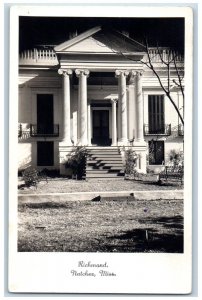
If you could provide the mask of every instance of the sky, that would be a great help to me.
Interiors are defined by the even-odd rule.
[[[116,29],[116,30],[129,32],[131,38],[132,38],[139,42],[143,42],[146,36],[150,46],[164,46],[173,47],[182,52],[184,48],[184,18],[103,18],[65,17],[20,17],[19,24],[19,51],[32,48],[37,45],[57,45],[69,39],[69,33],[77,31],[78,34],[99,25]]]

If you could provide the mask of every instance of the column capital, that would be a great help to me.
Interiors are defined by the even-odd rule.
[[[115,103],[115,105],[118,101],[118,98],[112,98],[109,100],[113,103],[111,104]]]
[[[70,69],[60,69],[62,68],[58,69],[58,73],[59,75],[68,76],[72,74],[72,70]]]
[[[129,78],[129,84],[135,84],[136,75],[136,71],[135,70],[131,70],[133,71],[130,71]]]
[[[129,75],[129,71],[127,70],[116,70],[115,72],[115,76],[118,77],[122,75],[127,76]]]
[[[76,69],[75,72],[76,76],[79,77],[82,75],[84,75],[89,76],[90,72],[88,69]]]
[[[135,75],[138,77],[144,76],[143,75],[143,71],[141,70],[137,70],[139,71],[135,71]]]

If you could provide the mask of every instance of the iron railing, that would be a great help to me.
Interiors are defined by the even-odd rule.
[[[22,135],[22,124],[18,124],[18,137],[21,137]]]
[[[38,125],[34,124],[30,124],[30,136],[33,137],[58,137],[59,135],[59,124],[54,124],[51,126]]]
[[[163,135],[167,136],[171,135],[171,124],[164,124],[162,127],[162,125],[159,127],[154,128],[149,126],[148,124],[144,124],[144,135]]]
[[[178,135],[180,136],[184,136],[184,126],[181,124],[179,124],[178,127]]]

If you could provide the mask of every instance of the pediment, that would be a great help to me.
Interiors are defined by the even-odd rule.
[[[67,47],[62,50],[65,52],[74,52],[91,53],[108,53],[113,52],[107,45],[103,43],[98,41],[97,39],[92,36],[93,37],[89,37],[71,46]]]
[[[119,52],[126,53],[144,53],[145,49],[143,45],[139,43],[119,32],[112,30],[107,30],[100,27],[96,27],[83,33],[55,47],[56,53],[77,53],[106,54],[121,53]]]

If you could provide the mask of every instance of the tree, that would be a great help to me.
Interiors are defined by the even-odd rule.
[[[184,103],[184,96],[183,79],[183,75],[181,75],[176,60],[177,56],[177,52],[169,48],[164,59],[162,51],[157,45],[156,50],[157,48],[157,54],[160,59],[161,63],[166,67],[167,77],[167,87],[164,85],[162,80],[159,74],[154,65],[150,50],[148,46],[148,43],[146,41],[146,51],[147,57],[148,59],[146,61],[142,60],[140,61],[149,68],[157,78],[162,89],[165,93],[168,98],[171,102],[175,109],[183,125],[184,125],[184,121],[180,111],[178,107],[176,105],[171,93],[173,86],[175,86],[179,87],[182,94],[183,100]],[[173,79],[172,82],[174,84],[171,84],[171,78],[170,74],[171,68],[174,69],[177,76],[177,79]]]
[[[156,51],[152,52],[150,47],[148,45],[147,39],[145,39],[145,45],[136,42],[139,48],[141,48],[146,54],[146,59],[145,56],[140,60],[135,59],[129,54],[127,54],[127,50],[125,46],[127,41],[123,40],[122,50],[118,44],[112,45],[113,42],[109,40],[109,44],[111,44],[111,49],[113,52],[118,54],[129,60],[136,62],[140,62],[144,65],[151,70],[156,77],[162,89],[165,93],[168,99],[169,99],[177,113],[180,119],[182,124],[184,125],[184,120],[182,115],[173,98],[171,91],[173,87],[177,87],[180,89],[183,99],[184,104],[184,91],[183,82],[184,72],[181,71],[178,66],[177,58],[179,54],[172,48],[166,48],[166,56],[165,53],[165,48],[155,47]],[[167,84],[165,85],[160,74],[160,73],[155,64],[156,58],[160,59],[161,67],[164,71],[164,78],[167,77]],[[171,71],[175,73],[176,79],[171,80]],[[129,36],[124,36],[127,38]]]

